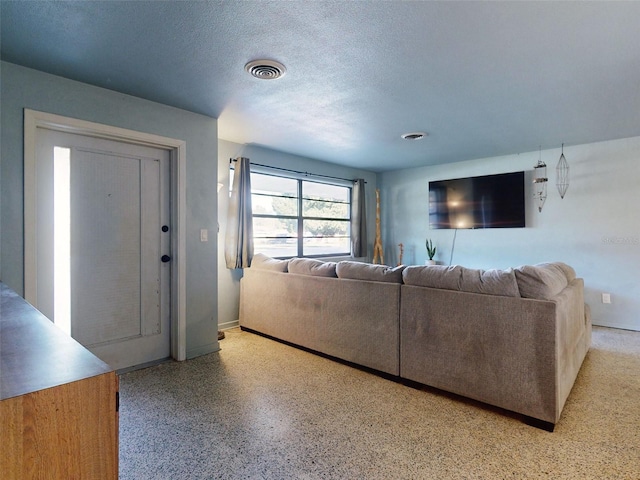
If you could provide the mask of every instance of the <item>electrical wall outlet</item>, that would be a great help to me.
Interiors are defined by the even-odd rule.
[[[602,293],[602,303],[606,304],[610,304],[611,302],[611,295],[608,293]]]
[[[200,232],[200,241],[203,242],[208,242],[208,230],[206,229],[201,229]]]

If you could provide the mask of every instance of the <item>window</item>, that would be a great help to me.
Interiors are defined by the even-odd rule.
[[[306,180],[251,172],[253,219],[254,251],[278,258],[300,256],[312,257],[350,255],[350,233],[351,187],[317,182]]]

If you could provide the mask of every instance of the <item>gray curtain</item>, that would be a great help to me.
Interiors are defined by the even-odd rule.
[[[225,259],[227,268],[232,269],[250,267],[254,251],[253,236],[251,191],[250,168],[250,158],[240,157],[236,161],[233,185],[229,205],[226,235],[225,240]]]
[[[354,181],[354,185],[352,190],[351,234],[352,257],[365,257],[368,255],[367,246],[366,214],[365,197],[365,183],[364,179],[358,179]]]

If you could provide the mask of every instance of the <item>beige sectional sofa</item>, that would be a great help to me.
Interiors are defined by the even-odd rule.
[[[270,260],[257,254],[250,269],[245,269],[241,283],[240,326],[313,350],[399,377],[399,329],[398,318],[400,306],[401,270],[397,270],[396,275],[380,275],[388,281],[366,281],[349,278],[337,279],[336,264],[332,262],[325,263],[308,259],[293,259],[289,261]]]
[[[311,259],[276,260],[257,254],[250,268],[245,270],[241,283],[240,324],[243,329],[260,333],[405,380],[434,387],[525,415],[551,431],[559,418],[591,341],[591,324],[584,307],[583,282],[568,265],[557,262],[504,270],[478,270],[455,266],[403,266],[394,268],[355,262],[323,262]]]

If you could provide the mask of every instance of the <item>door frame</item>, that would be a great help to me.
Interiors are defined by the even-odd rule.
[[[186,359],[186,175],[186,145],[185,141],[57,115],[24,108],[24,285],[25,299],[37,308],[37,238],[36,137],[38,128],[165,149],[170,151],[171,193],[171,255],[172,259],[171,280],[171,358],[181,361]]]

